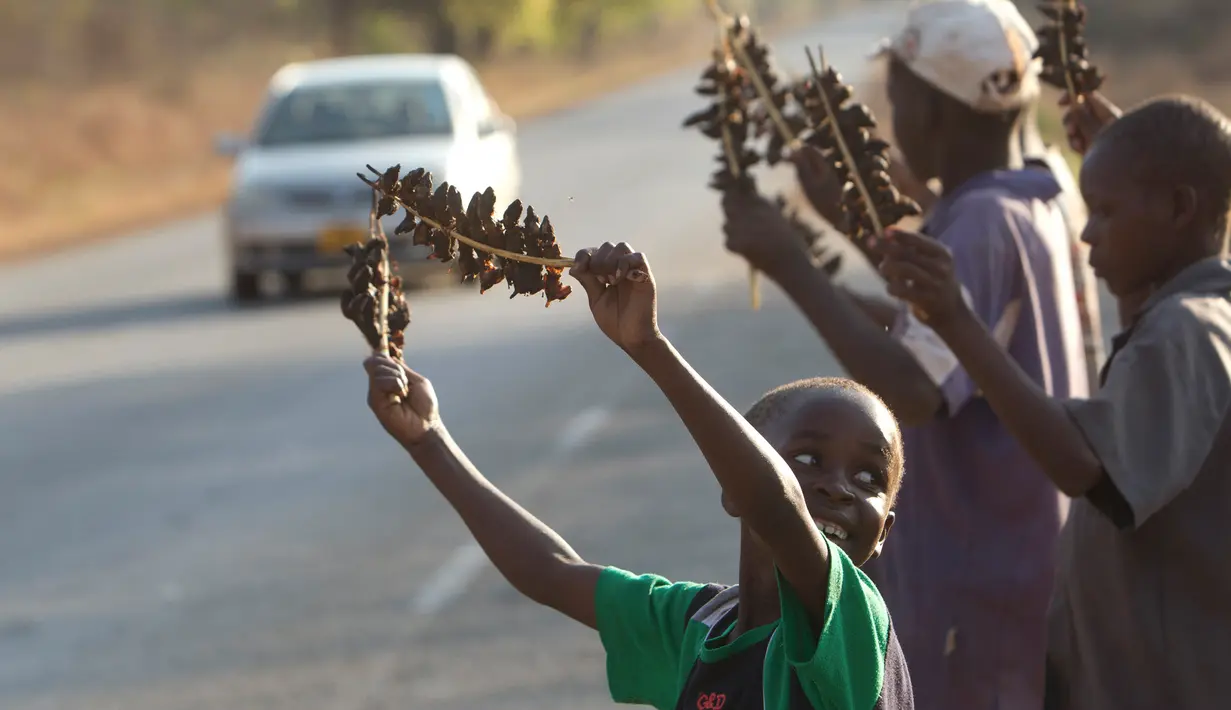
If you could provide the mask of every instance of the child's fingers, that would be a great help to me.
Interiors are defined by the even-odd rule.
[[[403,397],[409,393],[409,387],[405,379],[399,376],[378,376],[371,379],[373,388],[378,392],[385,395],[393,395]]]
[[[598,278],[599,282],[605,285],[611,285],[611,276],[614,271],[616,257],[613,256],[617,247],[609,242],[605,242],[592,253],[589,264],[589,272]]]
[[[907,254],[914,253],[926,258],[947,260],[950,256],[949,252],[946,247],[936,240],[920,233],[903,230],[891,229],[886,233],[884,241],[888,243],[889,249],[895,253]]]
[[[645,283],[650,281],[650,270],[645,256],[639,252],[635,252],[620,257],[616,271],[616,279],[622,277],[636,283]]]
[[[624,274],[620,272],[620,259],[635,252],[627,242],[621,242],[617,244],[606,243],[599,247],[592,257],[590,262],[589,271],[596,276],[605,284],[612,285],[618,282]]]
[[[610,255],[611,265],[611,274],[610,281],[613,285],[617,283],[623,278],[627,271],[624,267],[624,260],[630,255],[634,253],[633,248],[626,242],[619,242],[613,249]]]
[[[375,376],[379,373],[386,372],[397,372],[401,370],[401,365],[389,355],[373,355],[364,360],[364,367],[366,372],[371,376]]]
[[[583,288],[586,292],[589,303],[593,305],[602,294],[605,287],[598,277],[592,273],[591,266],[594,249],[583,249],[576,254],[574,266],[570,270],[570,274]]]
[[[569,273],[575,277],[588,272],[590,262],[594,249],[590,248],[585,248],[578,251],[574,258],[574,264],[570,269]]]
[[[408,367],[404,362],[399,363],[402,374],[406,379],[409,385],[417,385],[428,381],[426,377]]]
[[[405,374],[399,367],[393,366],[382,366],[369,371],[369,375],[372,379],[387,378],[398,378],[409,382]]]
[[[940,284],[935,274],[914,264],[906,262],[881,262],[881,273],[885,278],[887,290],[895,297],[914,302],[922,295],[934,291]]]

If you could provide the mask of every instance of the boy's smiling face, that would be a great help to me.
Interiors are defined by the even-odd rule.
[[[797,476],[812,518],[829,539],[859,566],[879,554],[894,517],[891,507],[903,474],[900,436],[895,419],[881,402],[856,389],[825,388],[801,391],[790,397],[781,411],[758,427],[759,431],[789,464]]]

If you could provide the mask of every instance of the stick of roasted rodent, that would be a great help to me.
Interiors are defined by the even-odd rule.
[[[396,234],[411,234],[413,245],[433,247],[431,258],[457,263],[463,282],[478,282],[482,293],[504,280],[510,285],[511,296],[543,293],[548,304],[568,297],[572,288],[562,283],[563,269],[572,266],[573,260],[562,256],[551,222],[545,215],[541,220],[532,208],[514,199],[497,221],[494,216],[496,197],[491,187],[473,195],[464,209],[460,192],[446,182],[434,187],[431,173],[419,168],[401,176],[400,165],[381,172],[367,165],[375,179],[359,174],[359,178],[373,190],[375,204],[370,217],[372,234],[367,244],[346,247],[352,259],[348,288],[342,294],[342,313],[356,324],[377,352],[385,341],[388,354],[400,357],[404,341],[404,328],[411,322],[399,279],[394,278],[380,219],[404,209],[405,217],[395,230]],[[381,302],[387,297],[388,301],[382,318]]]
[[[1034,56],[1042,61],[1040,80],[1065,92],[1075,105],[1102,86],[1104,78],[1100,70],[1089,62],[1087,45],[1084,36],[1086,8],[1073,0],[1062,0],[1057,2],[1045,2],[1037,7],[1048,20],[1036,32],[1039,44]]]
[[[712,64],[706,68],[695,91],[700,95],[711,98],[711,102],[707,107],[688,116],[683,123],[684,127],[699,127],[702,134],[719,142],[718,168],[711,177],[709,186],[722,192],[733,191],[755,191],[755,184],[747,170],[761,160],[751,145],[749,108],[751,97],[744,73],[734,59],[730,49],[732,38],[725,24],[721,29],[719,44],[714,50]],[[753,309],[759,308],[759,289],[757,272],[750,269],[750,293]]]
[[[802,105],[812,129],[805,142],[820,149],[844,185],[841,203],[844,219],[840,228],[875,266],[881,257],[877,246],[886,229],[904,218],[921,214],[919,205],[901,193],[893,184],[888,171],[890,144],[870,134],[877,124],[867,106],[851,101],[853,90],[834,69],[825,65],[822,53],[819,69],[810,49],[806,50],[812,73],[811,79],[797,86],[797,98]]]
[[[771,65],[769,48],[751,27],[747,16],[732,16],[723,11],[716,0],[705,1],[719,28],[719,47],[715,52],[715,61],[703,76],[697,91],[700,95],[717,97],[711,107],[693,114],[685,122],[685,126],[700,125],[703,133],[711,138],[723,140],[725,161],[744,164],[731,173],[741,177],[728,185],[711,182],[711,186],[723,191],[731,189],[757,189],[746,170],[761,159],[750,144],[762,135],[769,134],[765,156],[767,164],[773,166],[800,144],[798,136],[806,127],[804,119],[785,110],[792,96],[790,88],[783,83]],[[749,281],[752,308],[757,310],[760,304],[759,273],[750,266]],[[724,120],[729,125],[724,134],[719,126]],[[750,156],[746,161],[740,157],[745,153]]]
[[[348,286],[341,295],[341,305],[344,316],[355,323],[376,354],[387,355],[400,359],[404,342],[404,331],[410,320],[409,308],[401,291],[400,279],[393,275],[395,266],[390,257],[389,243],[378,216],[378,194],[373,192],[373,203],[369,216],[369,238],[366,244],[353,244],[346,247],[346,253],[351,257],[352,263],[347,275]]]
[[[1084,101],[1086,97],[1101,87],[1105,78],[1097,67],[1089,63],[1087,46],[1084,36],[1086,9],[1072,0],[1040,4],[1039,9],[1048,21],[1035,32],[1040,42],[1034,56],[1042,61],[1040,80],[1065,92],[1074,107]],[[1088,363],[1098,363],[1102,358],[1102,342],[1097,309],[1084,306],[1078,309],[1083,337],[1083,344]],[[1072,268],[1077,293],[1088,299],[1087,305],[1097,303],[1098,296],[1085,265],[1087,257],[1084,249],[1075,244],[1073,249]],[[1091,368],[1097,375],[1097,364]]]

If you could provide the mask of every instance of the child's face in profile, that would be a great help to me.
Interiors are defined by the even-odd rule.
[[[1106,281],[1110,291],[1117,296],[1128,296],[1138,293],[1163,279],[1179,241],[1174,220],[1174,203],[1166,190],[1149,190],[1140,182],[1140,169],[1124,151],[1096,142],[1084,161],[1080,174],[1080,188],[1087,206],[1088,220],[1081,239],[1090,246],[1089,262],[1096,276]]]
[[[858,391],[828,390],[799,394],[787,409],[761,427],[761,433],[794,470],[803,491],[809,512],[819,528],[859,566],[878,554],[893,521],[892,502],[901,478],[900,447],[897,428],[891,413],[879,402]]]

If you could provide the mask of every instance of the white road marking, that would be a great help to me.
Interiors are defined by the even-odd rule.
[[[436,570],[421,588],[411,604],[411,610],[416,615],[430,615],[440,611],[463,593],[487,564],[487,557],[477,543],[470,541],[456,549],[441,567]],[[546,457],[537,464],[535,468],[547,468],[557,464],[589,441],[610,417],[611,409],[601,406],[594,406],[584,410],[571,420],[561,433]]]

